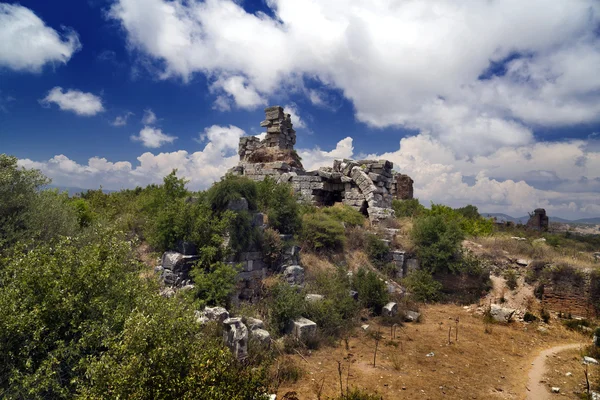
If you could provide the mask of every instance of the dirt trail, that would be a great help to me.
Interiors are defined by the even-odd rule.
[[[545,364],[546,358],[563,351],[580,347],[580,344],[574,343],[576,344],[570,344],[553,347],[542,351],[534,360],[528,375],[528,383],[527,388],[528,390],[526,400],[543,400],[550,399],[552,396],[545,386],[545,384],[540,382],[544,376],[545,370]]]

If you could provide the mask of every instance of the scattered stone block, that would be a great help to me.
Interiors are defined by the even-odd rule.
[[[206,307],[203,311],[203,315],[209,319],[211,321],[215,321],[222,322],[227,319],[229,318],[229,313],[225,308],[221,307]]]
[[[304,340],[309,339],[315,336],[317,332],[317,327],[316,323],[306,318],[301,317],[297,319],[290,322],[287,331],[293,336],[300,340]]]
[[[271,337],[269,332],[263,329],[259,328],[255,329],[250,330],[250,334],[252,338],[257,340],[261,344],[265,345],[270,343]]]
[[[583,363],[586,364],[591,364],[598,365],[599,363],[596,359],[591,357],[585,356],[583,358]]]
[[[530,262],[528,260],[522,259],[517,259],[516,262],[517,265],[521,266],[525,266],[525,267],[529,265]]]
[[[247,358],[248,331],[247,327],[242,322],[241,318],[228,318],[223,321],[223,338],[225,343],[231,350],[236,357],[241,360]]]
[[[249,330],[259,329],[263,329],[264,327],[264,323],[262,320],[250,317],[249,317],[244,320],[244,321]]]
[[[495,304],[492,304],[490,309],[490,313],[491,315],[494,319],[495,320],[499,322],[509,322],[512,318],[516,311],[516,310],[508,308],[505,308]]]
[[[421,314],[419,312],[411,311],[406,311],[405,313],[404,320],[407,322],[418,322],[420,318]]]
[[[283,276],[287,283],[291,285],[304,285],[304,268],[298,265],[293,265],[286,268],[283,273]]]
[[[552,387],[552,393],[560,393],[560,388],[558,387]]]
[[[382,311],[382,315],[386,317],[393,317],[397,315],[398,311],[398,307],[397,303],[393,302],[389,302],[383,307]]]
[[[307,294],[305,297],[306,301],[311,302],[318,302],[323,300],[324,298],[324,296],[323,295],[315,294]]]

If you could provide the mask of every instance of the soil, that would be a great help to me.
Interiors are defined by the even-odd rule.
[[[529,379],[527,387],[527,400],[538,400],[549,399],[554,396],[548,389],[546,385],[547,380],[543,379],[547,369],[546,361],[548,357],[554,356],[558,353],[568,350],[575,349],[579,349],[582,345],[579,343],[574,343],[554,347],[544,350],[537,356],[533,362],[530,370],[528,376]]]

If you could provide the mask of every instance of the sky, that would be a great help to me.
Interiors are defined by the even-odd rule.
[[[335,158],[386,158],[415,181],[415,195],[422,203],[437,202],[456,207],[474,203],[483,212],[504,212],[518,217],[541,206],[551,215],[570,219],[600,216],[600,3],[596,0],[300,0],[25,0],[18,2],[0,2],[0,152],[16,156],[23,167],[40,169],[59,186],[116,190],[159,182],[175,167],[194,190],[207,188],[238,162],[237,145],[241,136],[260,134],[265,106],[281,105],[291,114],[297,134],[297,149],[307,170],[330,165]]]

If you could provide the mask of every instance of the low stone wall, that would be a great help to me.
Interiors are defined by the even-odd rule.
[[[565,313],[574,316],[589,318],[595,316],[594,309],[590,303],[590,296],[588,287],[581,287],[573,286],[569,287],[565,285],[545,285],[543,291],[542,304],[545,309],[549,311]]]

